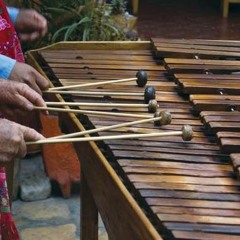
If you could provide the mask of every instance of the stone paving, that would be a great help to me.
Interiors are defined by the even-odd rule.
[[[20,233],[21,240],[80,240],[80,201],[81,201],[79,192],[77,193],[73,193],[71,197],[67,199],[65,199],[58,194],[56,190],[55,194],[53,185],[52,187],[52,194],[47,198],[42,200],[30,201],[22,201],[20,198],[12,202],[12,211],[15,222]],[[19,173],[21,178],[28,177],[31,172],[34,174],[37,166],[39,168],[42,159],[37,156],[36,158],[32,158],[31,161],[27,160],[21,160],[21,167]],[[99,239],[104,240],[108,239],[104,226],[100,217],[99,226]]]
[[[78,195],[74,195],[70,198],[66,199],[59,197],[51,197],[45,200],[36,201],[32,202],[26,202],[19,200],[13,202],[13,208],[12,210],[14,219],[20,234],[22,240],[66,240],[80,240],[80,219],[79,215],[80,211],[80,199]],[[107,240],[108,238],[104,227],[102,221],[100,221],[99,228],[99,240]]]

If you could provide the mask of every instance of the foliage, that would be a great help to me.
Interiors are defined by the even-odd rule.
[[[59,41],[92,41],[125,40],[125,36],[124,29],[113,21],[113,20],[109,14],[107,14],[108,6],[105,1],[91,0],[21,0],[20,5],[25,8],[34,8],[36,9],[47,18],[49,30],[48,31],[48,35],[42,39],[36,44],[39,46],[44,46]],[[115,0],[118,5],[122,1]],[[122,12],[123,5],[119,5]]]
[[[111,1],[112,9],[112,14],[124,14],[126,10],[127,2],[124,0],[113,0]]]

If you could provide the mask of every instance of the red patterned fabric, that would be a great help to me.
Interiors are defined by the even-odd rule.
[[[15,59],[20,62],[24,62],[24,58],[18,38],[14,28],[11,22],[10,18],[3,0],[0,0],[0,54],[7,56],[11,58]],[[19,235],[12,217],[9,202],[9,198],[7,188],[5,168],[0,167],[0,240],[20,240]]]
[[[19,62],[25,62],[20,43],[17,35],[8,13],[7,10],[6,5],[5,5],[3,0],[0,0],[0,54],[7,56],[18,61]],[[39,120],[39,117],[37,112],[28,112],[28,117],[24,117],[22,118],[18,117],[18,123],[33,128],[38,131],[41,129],[41,124]],[[0,116],[1,118],[1,113]]]
[[[0,54],[13,58],[20,62],[24,62],[24,58],[19,40],[16,33],[11,21],[5,5],[3,1],[4,0],[0,0]]]
[[[10,206],[9,201],[7,185],[6,180],[5,168],[1,167],[0,170],[0,212],[1,210],[0,219],[0,240],[20,240],[19,235],[14,222],[12,218]]]

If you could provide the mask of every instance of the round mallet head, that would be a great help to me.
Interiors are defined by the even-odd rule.
[[[139,70],[136,74],[137,81],[136,79],[136,81],[138,86],[140,87],[144,87],[146,85],[148,77],[146,72],[143,70]]]
[[[182,128],[182,139],[185,141],[189,141],[193,138],[193,134],[194,134],[191,126],[189,125],[184,125]]]
[[[148,104],[150,100],[155,99],[156,95],[155,90],[152,86],[148,86],[145,88],[144,95],[144,100],[146,104]]]
[[[153,113],[155,113],[157,110],[159,106],[157,102],[157,100],[153,99],[151,99],[148,104],[148,112]]]
[[[171,123],[171,113],[167,111],[157,111],[156,113],[155,111],[154,117],[162,117],[158,120],[157,120],[154,122],[155,126],[159,126],[166,125]]]

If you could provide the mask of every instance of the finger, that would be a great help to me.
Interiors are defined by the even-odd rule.
[[[24,99],[29,102],[31,106],[29,106],[28,110],[32,110],[34,105],[42,107],[46,107],[46,104],[41,95],[39,94],[35,91],[31,89],[28,85],[22,84],[20,89],[19,87],[19,97]]]
[[[37,25],[38,29],[39,29],[43,30],[47,28],[47,21],[45,17],[40,14],[36,11],[34,11],[34,19],[37,23]]]
[[[15,96],[16,102],[15,107],[17,107],[24,110],[31,111],[33,110],[33,103],[32,103],[27,99],[24,97],[20,95],[16,95],[18,96]]]
[[[35,79],[37,84],[41,90],[47,90],[49,87],[49,83],[47,79],[43,77],[40,73],[36,71],[36,74]]]
[[[44,17],[40,15],[40,22],[39,26],[40,26],[39,32],[41,37],[42,37],[46,34],[48,29],[47,25],[47,21]]]
[[[41,37],[45,36],[48,30],[47,26],[40,31],[40,35]]]
[[[23,137],[25,141],[35,141],[39,140],[44,139],[44,136],[33,129],[28,127],[26,127],[22,125],[20,125],[20,127],[23,133]]]
[[[31,88],[37,92],[38,94],[42,95],[42,92],[39,86],[36,81],[36,78],[34,82],[34,80],[32,81],[25,81],[25,85],[26,84]]]
[[[33,41],[40,37],[40,34],[42,33],[35,31],[31,33],[19,33],[18,36],[21,41]]]
[[[21,106],[18,106],[25,110],[30,111],[32,111],[34,108],[34,106],[44,107],[48,107],[47,106],[45,102],[41,96],[36,92],[32,90],[35,94],[34,95],[36,96],[34,96],[28,91],[27,91],[25,96],[18,96],[19,102]],[[46,115],[49,115],[49,112],[46,110],[42,110],[42,113]],[[31,89],[30,87],[29,89]],[[26,99],[27,98],[29,99]]]
[[[32,32],[29,37],[29,40],[32,41],[33,41],[39,38],[40,36],[40,32],[34,31],[36,32]]]
[[[20,40],[21,41],[25,42],[26,41],[30,41],[29,36],[29,34],[27,33],[18,33],[18,37]]]

